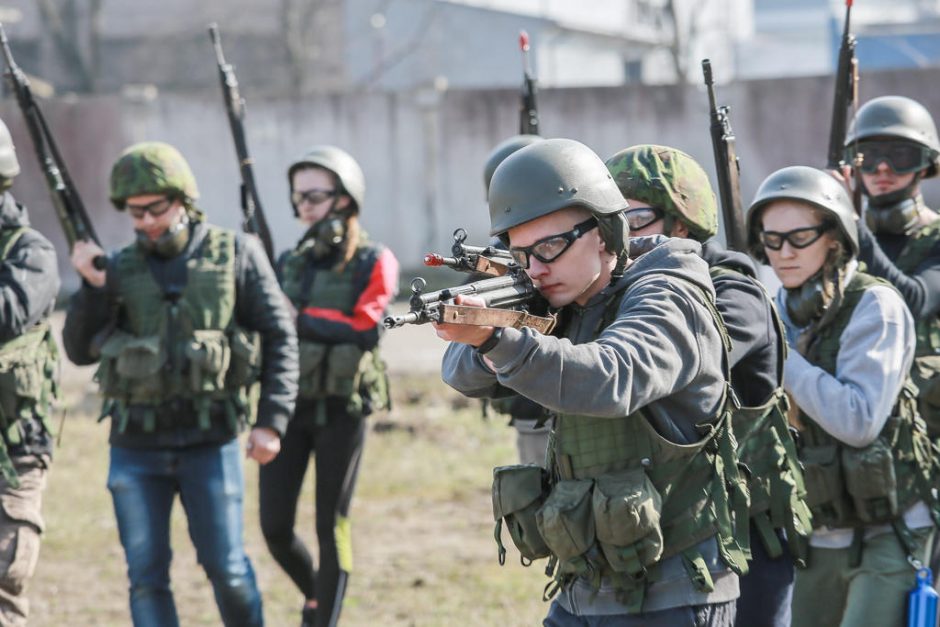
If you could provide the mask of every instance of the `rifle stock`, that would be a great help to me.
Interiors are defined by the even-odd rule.
[[[844,148],[848,119],[848,111],[851,105],[857,101],[858,69],[857,59],[855,55],[856,40],[850,31],[850,16],[853,0],[846,0],[846,9],[843,32],[840,47],[835,80],[835,88],[827,156],[827,168],[841,171],[841,167],[845,164],[844,159]]]
[[[721,208],[728,248],[737,251],[747,251],[747,236],[740,191],[740,163],[735,151],[735,138],[731,126],[729,105],[717,107],[710,60],[704,58],[702,65],[704,80],[708,94],[710,117],[710,133],[714,155]]]
[[[537,105],[537,94],[536,79],[533,75],[529,58],[530,47],[528,33],[522,30],[519,37],[520,47],[522,54],[524,80],[522,87],[520,109],[520,134],[539,135],[539,117]]]
[[[243,216],[242,231],[258,236],[272,265],[276,262],[273,241],[259,197],[253,173],[253,161],[249,154],[244,129],[245,102],[240,94],[233,66],[225,61],[218,24],[211,23],[208,28],[215,52],[224,101],[237,156],[241,181],[240,197]]]
[[[62,226],[70,251],[77,241],[90,241],[101,247],[99,240],[46,121],[32,93],[28,78],[14,60],[5,31],[0,23],[0,45],[7,69],[6,75],[25,120],[40,167],[43,172],[57,218]],[[101,270],[106,268],[105,256],[98,255],[93,260],[94,267]]]

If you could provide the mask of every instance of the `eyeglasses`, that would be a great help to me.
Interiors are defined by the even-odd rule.
[[[174,202],[175,198],[165,197],[149,203],[141,205],[125,203],[124,207],[130,214],[134,218],[139,220],[144,218],[145,214],[149,213],[154,218],[158,217],[164,214],[170,209]]]
[[[853,144],[846,148],[846,156],[849,163],[854,163],[854,158],[857,153],[863,154],[863,160],[860,168],[863,172],[871,174],[876,172],[878,165],[884,160],[896,174],[904,174],[918,171],[928,167],[930,163],[930,150],[915,143],[900,141],[882,141],[860,142],[857,146]]]
[[[336,196],[338,190],[316,189],[306,190],[296,190],[291,193],[291,202],[296,207],[305,201],[312,205],[321,203],[332,197]]]
[[[641,208],[629,209],[624,212],[630,231],[638,231],[643,229],[664,217],[664,212],[660,209],[652,207],[639,207]]]
[[[831,229],[833,225],[824,223],[816,226],[798,228],[786,232],[766,231],[760,231],[760,240],[764,247],[775,251],[780,250],[783,246],[784,241],[789,242],[791,246],[797,249],[802,249],[808,247],[819,239],[823,234]]]
[[[529,269],[531,255],[543,263],[551,263],[559,257],[578,239],[586,233],[597,227],[597,220],[592,217],[574,226],[570,231],[543,238],[526,247],[510,247],[510,253],[514,261],[524,269]]]

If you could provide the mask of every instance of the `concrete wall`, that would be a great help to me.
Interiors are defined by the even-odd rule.
[[[336,143],[359,158],[367,177],[367,197],[362,216],[372,236],[389,244],[408,273],[417,271],[423,253],[432,248],[448,249],[452,231],[460,225],[468,229],[472,240],[484,241],[488,227],[480,169],[491,147],[518,129],[518,96],[515,90],[430,92],[265,100],[248,94],[247,131],[262,198],[279,250],[289,246],[301,234],[289,207],[285,172],[292,159],[313,143]],[[202,94],[164,95],[150,102],[132,102],[112,96],[43,102],[43,108],[98,231],[107,246],[117,246],[131,240],[130,220],[112,209],[107,200],[107,184],[111,163],[125,145],[145,139],[160,139],[177,145],[192,164],[202,193],[201,204],[214,222],[233,227],[239,224],[237,168],[233,149],[219,93],[212,89]],[[713,171],[705,92],[697,86],[544,90],[540,95],[543,134],[570,137],[585,142],[604,157],[632,144],[654,142],[683,148]],[[742,165],[742,184],[745,204],[764,177],[777,168],[794,164],[824,164],[833,86],[830,77],[744,82],[719,87],[719,101],[730,104]],[[24,171],[14,184],[14,194],[31,208],[34,224],[62,247],[63,282],[69,289],[77,284],[76,274],[68,266],[61,231],[54,219],[21,116],[13,100],[0,101],[0,116],[11,126]],[[862,75],[862,101],[881,94],[903,94],[922,101],[932,112],[940,112],[940,69]],[[925,190],[929,202],[940,207],[940,186],[930,181]]]

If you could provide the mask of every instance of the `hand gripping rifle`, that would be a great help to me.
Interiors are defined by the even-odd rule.
[[[842,37],[839,52],[827,158],[827,169],[836,170],[841,173],[844,164],[845,144],[849,108],[858,104],[858,62],[855,54],[856,40],[850,31],[850,16],[853,0],[845,0],[846,10]],[[864,156],[856,151],[854,167],[855,181],[853,196],[853,204],[858,215],[861,211],[861,192],[860,167]]]
[[[409,324],[422,324],[431,322],[519,328],[527,326],[547,335],[555,325],[555,317],[534,315],[525,310],[540,299],[538,292],[522,268],[513,263],[508,252],[491,246],[477,247],[463,245],[467,234],[462,228],[454,232],[455,243],[452,249],[452,258],[429,253],[424,259],[427,266],[446,266],[469,272],[482,272],[492,277],[424,294],[426,281],[419,277],[413,280],[411,286],[410,312],[401,316],[387,316],[383,325],[390,329]],[[486,307],[457,305],[452,302],[457,295],[472,295],[482,297]]]
[[[5,31],[0,24],[0,44],[7,68],[6,75],[25,120],[40,166],[43,171],[57,217],[63,229],[70,251],[78,240],[91,241],[101,246],[83,203],[71,178],[46,121],[33,96],[28,78],[14,60]],[[106,258],[100,254],[93,259],[94,267],[100,270],[106,269]]]
[[[730,121],[730,106],[717,106],[711,67],[709,59],[703,59],[702,64],[704,79],[708,94],[710,115],[710,132],[713,148],[722,214],[728,249],[745,252],[747,248],[747,237],[740,191],[740,165],[735,148],[735,140]]]
[[[530,46],[527,31],[521,30],[519,38],[520,49],[522,53],[523,69],[524,78],[521,95],[520,112],[520,134],[539,135],[539,118],[536,99],[537,92],[536,80],[532,73],[529,56]]]
[[[249,155],[244,129],[245,102],[239,92],[233,65],[225,62],[218,25],[212,22],[208,28],[215,51],[223,96],[238,159],[241,181],[241,205],[244,218],[243,225],[244,232],[254,234],[258,236],[272,265],[275,263],[273,240],[259,198],[252,169],[253,161]]]

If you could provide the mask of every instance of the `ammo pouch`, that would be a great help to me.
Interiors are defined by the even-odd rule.
[[[225,381],[231,358],[228,339],[223,331],[217,330],[195,330],[192,338],[184,347],[184,353],[188,363],[189,373],[189,389],[193,394],[208,393],[224,390]]]
[[[555,484],[544,504],[536,513],[536,519],[539,532],[552,553],[561,563],[579,557],[590,549],[594,543],[596,535],[592,501],[593,480],[562,480]]]
[[[647,567],[659,561],[662,556],[664,544],[660,520],[663,499],[641,467],[600,476],[595,481],[592,502],[597,541],[608,563],[614,571],[635,576],[645,571]]]
[[[888,444],[880,438],[865,448],[842,447],[841,456],[846,488],[853,501],[856,514],[860,520],[867,524],[890,522],[898,516],[897,482],[892,451]]]
[[[318,398],[324,396],[323,387],[325,360],[330,347],[322,343],[300,340],[299,345],[299,397],[304,398]]]
[[[333,397],[349,399],[348,410],[352,415],[361,415],[388,408],[389,404],[388,383],[385,365],[376,350],[365,351],[355,344],[349,343],[330,345],[308,341],[300,341],[300,367],[299,394],[301,398],[310,399]]]
[[[46,337],[45,333],[39,332],[27,333],[11,341],[8,345],[16,343],[12,348],[0,357],[0,427],[6,432],[19,417],[18,413],[23,400],[34,404],[42,400],[46,376],[46,364],[45,353],[42,347]]]
[[[928,355],[920,357],[916,357],[911,372],[911,378],[919,389],[918,400],[919,412],[926,423],[929,436],[933,439],[940,437],[940,355]]]
[[[813,521],[815,528],[822,525],[837,526],[844,526],[844,521],[852,520],[852,508],[845,493],[842,469],[839,457],[839,447],[834,444],[819,446],[805,447],[801,450],[800,457],[803,469],[807,495],[805,500],[813,515]]]
[[[248,331],[239,327],[235,327],[228,336],[231,355],[229,367],[226,377],[226,388],[235,389],[248,387],[260,379],[261,369],[261,354],[260,337],[258,333]]]
[[[137,337],[117,329],[108,338],[100,348],[101,359],[95,377],[101,387],[104,396],[115,398],[129,397],[132,402],[153,402],[162,398],[165,392],[164,385],[160,372],[165,362],[166,356],[161,347],[161,339],[159,335]]]
[[[539,466],[529,464],[505,466],[495,468],[492,489],[493,513],[496,523],[494,535],[499,548],[499,560],[502,565],[505,561],[505,549],[501,540],[501,529],[504,522],[516,547],[521,555],[520,561],[525,567],[536,559],[549,556],[551,552],[540,534],[536,520],[536,513],[543,504],[549,491],[547,472]]]
[[[359,378],[356,376],[361,370],[367,354],[355,344],[345,343],[330,346],[327,362],[327,370],[324,385],[324,391],[327,396],[349,397],[358,391]]]

